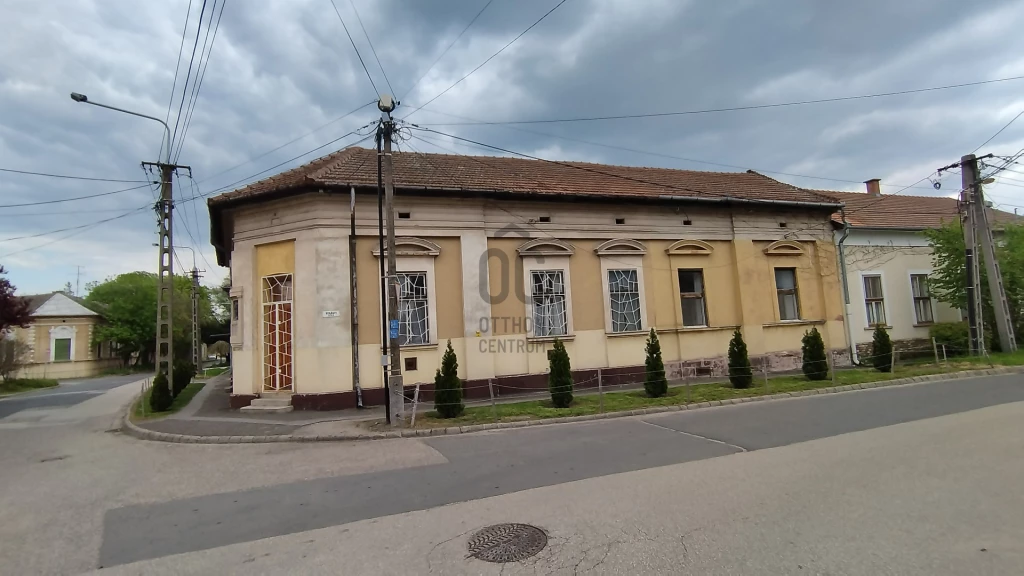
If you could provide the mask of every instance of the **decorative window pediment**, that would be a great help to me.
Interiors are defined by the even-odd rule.
[[[435,257],[439,255],[440,251],[440,246],[430,241],[424,239],[412,237],[399,237],[395,239],[396,256],[428,256]],[[373,249],[373,255],[379,257],[381,252],[378,246]]]
[[[595,248],[595,252],[599,255],[642,255],[646,254],[646,248],[643,243],[630,239],[613,239],[602,243]]]
[[[714,250],[713,246],[706,242],[698,240],[680,240],[669,246],[666,251],[670,255],[710,255]]]
[[[531,256],[570,256],[574,254],[575,249],[573,245],[562,240],[546,238],[538,238],[527,242],[516,248],[519,255],[524,257]]]
[[[768,255],[800,255],[804,254],[804,250],[798,242],[785,240],[780,240],[770,244],[764,249],[764,253]]]

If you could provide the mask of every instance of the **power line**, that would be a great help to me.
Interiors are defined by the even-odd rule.
[[[554,7],[549,10],[532,24],[497,51],[468,73],[444,90],[432,98],[422,105],[418,107],[402,118],[404,120],[408,118],[427,105],[428,105],[445,94],[492,60],[513,44],[566,2],[568,0],[560,0]]]
[[[50,231],[39,233],[1,239],[0,238],[0,243],[33,238],[84,228],[98,224],[94,222]],[[119,218],[135,212],[139,210],[151,207],[149,203],[145,205],[119,216],[102,220],[97,223],[101,223]]]
[[[176,117],[174,129],[172,134],[170,146],[173,148],[182,114],[182,110],[184,106],[185,94],[188,90],[189,81],[200,34],[202,26],[202,22],[205,11],[207,0],[203,0],[201,11],[199,17],[195,40],[190,59],[188,70],[186,76],[181,99],[179,103],[179,109]],[[170,154],[170,150],[168,150],[168,155]]]
[[[356,54],[359,61],[362,66],[373,89],[375,94],[379,96],[380,93],[377,89],[357,47],[340,13],[336,5],[334,0],[330,0],[331,3],[337,16],[341,22],[348,38]]]
[[[217,20],[215,25],[213,25],[213,36],[209,43],[209,49],[207,52],[206,39],[204,43],[203,51],[200,56],[200,68],[197,74],[198,78],[198,82],[193,84],[193,90],[186,116],[181,138],[179,139],[177,151],[175,155],[175,162],[176,164],[181,153],[187,133],[191,123],[198,98],[216,39],[222,17],[227,0],[221,0],[220,10],[217,14]],[[207,38],[210,34],[210,29],[213,19],[213,12],[217,9],[215,0],[214,5],[211,11],[210,21],[207,26]],[[205,64],[203,60],[203,53],[205,53]]]
[[[0,218],[15,218],[37,216],[46,216],[65,215],[72,214],[77,215],[81,214],[102,213],[121,212],[123,208],[112,208],[108,209],[83,210],[63,211],[28,212],[25,213],[9,214],[0,214]]]
[[[494,0],[488,0],[485,4],[462,30],[459,34],[442,52],[431,64],[427,69],[413,84],[406,92],[402,99],[404,100],[408,95],[412,93],[415,88],[419,83],[437,64],[461,38],[483,13],[492,4]]]
[[[14,255],[34,250],[48,246],[84,232],[99,225],[132,215],[143,210],[149,209],[152,207],[147,205],[114,217],[105,219],[80,227],[70,228],[64,230],[71,230],[71,233],[63,237],[56,239],[34,246],[5,254],[1,258],[5,258]],[[58,233],[61,231],[53,231],[46,234]]]
[[[136,190],[150,186],[148,183],[141,185],[123,189],[107,192],[89,195],[61,199],[45,201],[14,204],[8,204],[0,205],[0,208],[8,208],[28,206],[45,205],[80,200],[106,196]]]
[[[357,20],[366,38],[377,63],[385,79],[391,93],[393,95],[397,96],[385,72],[366,29],[361,20],[361,18],[355,5],[353,0],[348,0],[357,18]]]
[[[184,42],[187,34],[188,23],[191,11],[192,0],[189,0],[185,21],[183,27],[181,41],[179,45],[179,50],[176,63],[174,78],[172,83],[172,87],[164,122],[167,123],[173,102],[176,89],[176,83],[179,71]],[[164,142],[161,140],[161,158],[162,156]],[[168,155],[171,153],[168,150]]]
[[[720,108],[640,114],[614,115],[557,119],[537,119],[513,121],[447,123],[431,123],[422,125],[435,126],[484,125],[517,124],[530,124],[582,122],[609,120],[650,118],[691,115],[763,109],[856,100],[912,94],[975,86],[1024,79],[1024,76],[1011,77],[950,85],[871,94],[778,103]]]
[[[973,154],[975,153],[994,139],[1017,120],[1021,115],[1024,115],[1024,109],[1023,109],[1015,116],[1005,125],[1001,128],[991,137],[983,143],[976,148],[972,153]]]
[[[71,175],[67,175],[27,171],[4,168],[0,168],[0,172],[4,172],[20,174],[66,179],[116,183],[148,183],[148,180],[113,179],[99,178]]]

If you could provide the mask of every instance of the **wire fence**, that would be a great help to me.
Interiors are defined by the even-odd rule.
[[[405,394],[406,403],[410,405],[410,426],[414,426],[425,402],[434,410],[443,406],[491,407],[493,422],[501,421],[502,404],[540,399],[569,390],[573,395],[598,396],[598,413],[605,413],[605,394],[642,389],[648,377],[664,378],[668,387],[676,389],[675,396],[681,394],[680,404],[692,404],[694,387],[721,384],[733,377],[751,377],[746,387],[764,395],[772,394],[772,378],[803,375],[809,381],[830,380],[832,387],[840,385],[841,373],[858,368],[872,367],[880,371],[894,374],[901,368],[932,366],[945,369],[953,361],[971,352],[957,343],[941,343],[933,338],[930,345],[893,348],[891,352],[877,355],[858,354],[858,365],[836,365],[836,357],[846,361],[848,355],[834,352],[825,354],[825,359],[806,372],[796,360],[773,368],[771,358],[767,356],[755,357],[749,365],[731,365],[722,358],[692,360],[684,365],[658,371],[649,371],[644,368],[601,368],[577,370],[573,373],[571,382],[561,386],[551,386],[547,381],[548,374],[531,375],[537,386],[518,385],[491,378],[486,383],[462,386],[463,398],[461,402],[439,404],[433,399],[434,390],[423,383],[416,383],[411,394]],[[985,353],[982,357],[993,367],[992,359]]]

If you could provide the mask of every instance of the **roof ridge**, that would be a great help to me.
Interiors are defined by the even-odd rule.
[[[799,187],[768,176],[749,168],[745,173],[756,175],[776,183],[796,189],[801,191],[808,192],[824,200],[829,200],[833,201],[837,199],[831,197],[820,190]]]

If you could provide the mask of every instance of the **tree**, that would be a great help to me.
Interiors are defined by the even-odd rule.
[[[8,279],[3,277],[7,272],[0,264],[0,334],[6,334],[9,329],[16,327],[26,328],[31,320],[28,301],[15,295],[16,288]]]
[[[892,362],[893,346],[890,338],[887,332],[883,326],[879,325],[875,328],[873,335],[871,355],[872,355],[872,364],[875,369],[881,372],[890,372],[892,368]]]
[[[566,408],[570,406],[573,400],[573,383],[569,356],[562,342],[556,338],[552,350],[548,351],[549,367],[549,377],[548,381],[552,404],[556,408]]]
[[[172,396],[176,398],[189,384],[196,373],[196,367],[191,361],[181,358],[174,360],[174,366],[172,382]]]
[[[742,337],[740,330],[736,329],[734,333],[729,345],[728,356],[728,364],[729,378],[734,388],[741,389],[745,389],[750,387],[753,381],[752,368],[748,355],[747,347]]]
[[[218,340],[208,346],[208,352],[221,358],[225,358],[231,353],[231,345],[226,341],[222,340]]]
[[[0,335],[0,377],[4,381],[11,379],[20,369],[24,364],[27,358],[30,348],[28,344],[19,339],[13,338],[5,338]]]
[[[667,392],[668,388],[667,380],[659,340],[654,329],[655,328],[651,328],[646,344],[645,377],[644,387],[646,394],[650,397],[655,398],[664,396]]]
[[[826,379],[828,376],[828,364],[826,358],[825,346],[821,335],[814,326],[810,331],[806,332],[802,340],[802,353],[803,359],[802,370],[806,378],[817,381]]]
[[[462,382],[457,373],[458,369],[457,358],[449,339],[443,356],[441,368],[437,370],[434,383],[434,400],[435,410],[441,418],[454,418],[460,416],[464,411]]]
[[[949,223],[941,228],[925,230],[924,234],[932,245],[932,271],[928,280],[931,293],[937,300],[958,309],[967,309],[965,278],[966,260],[963,233],[959,223]],[[1015,333],[1020,334],[1024,328],[1024,226],[1008,225],[998,233],[996,251],[1002,274],[1004,287],[1011,312],[1011,320]],[[981,276],[982,318],[987,333],[991,333],[995,318],[989,291],[987,273],[983,260],[983,255],[979,249],[977,254]]]
[[[149,401],[150,407],[153,412],[161,412],[169,410],[173,402],[173,397],[169,388],[168,381],[165,373],[159,372],[153,380]]]

